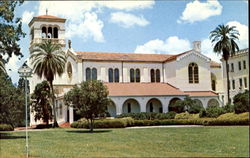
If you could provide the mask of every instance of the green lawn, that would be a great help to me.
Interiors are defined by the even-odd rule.
[[[89,133],[85,130],[73,129],[52,129],[40,131],[33,131],[29,132],[29,144],[31,157],[38,157],[51,158],[56,157],[60,158],[79,157],[156,157],[179,157],[183,156],[188,157],[208,157],[212,156],[219,157],[249,157],[249,126],[217,126],[215,127],[192,127],[170,128],[129,129],[99,129],[94,133]],[[11,157],[15,158],[20,157],[25,157],[25,132],[1,132],[1,137],[0,141],[1,145],[0,158],[6,158]]]

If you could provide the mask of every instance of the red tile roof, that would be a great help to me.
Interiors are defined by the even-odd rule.
[[[199,96],[218,96],[218,94],[212,91],[185,91],[184,93],[190,96],[190,97]]]
[[[183,92],[169,84],[165,83],[104,83],[108,88],[109,92],[109,96],[163,96],[182,95],[188,95]]]
[[[163,62],[171,57],[175,56],[176,55],[160,54],[145,54],[127,53],[110,53],[92,52],[76,52],[79,58],[80,57],[81,59],[90,60],[115,61],[135,61],[140,62],[138,61],[149,62]]]
[[[36,18],[47,19],[62,19],[63,20],[65,18],[55,17],[57,16],[46,15],[42,15],[40,16],[36,16]]]

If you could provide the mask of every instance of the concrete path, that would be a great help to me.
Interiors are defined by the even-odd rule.
[[[163,125],[161,126],[142,126],[128,127],[124,128],[127,129],[133,129],[148,128],[173,128],[188,127],[205,127],[201,125]]]

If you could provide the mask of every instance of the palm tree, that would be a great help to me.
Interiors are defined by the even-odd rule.
[[[52,43],[52,41],[51,40],[47,40],[42,43],[38,44],[37,43],[32,51],[31,49],[31,62],[33,66],[34,70],[34,71],[40,78],[44,77],[48,81],[51,88],[52,96],[52,101],[54,117],[54,127],[58,127],[58,124],[56,118],[55,100],[55,96],[53,86],[53,81],[56,75],[60,76],[63,74],[65,67],[66,59],[65,54],[62,49],[60,44],[56,43]]]
[[[216,29],[210,32],[210,37],[209,37],[211,41],[214,45],[213,50],[215,53],[222,54],[222,56],[226,63],[226,67],[227,85],[227,95],[228,103],[230,103],[229,83],[229,70],[228,61],[229,57],[234,55],[237,50],[238,52],[239,48],[236,42],[234,41],[238,40],[239,33],[235,26],[230,27],[227,25],[219,25]]]
[[[3,62],[0,58],[0,71],[5,72],[6,72],[5,69],[5,67]]]

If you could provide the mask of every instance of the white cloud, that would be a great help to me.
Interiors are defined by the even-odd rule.
[[[215,61],[220,63],[221,55],[218,54],[213,52],[213,47],[211,41],[207,38],[201,41],[201,52],[208,57],[214,61]]]
[[[24,11],[22,15],[22,21],[24,24],[28,24],[31,20],[34,15],[34,12]]]
[[[241,49],[248,48],[249,46],[248,44],[249,40],[248,33],[249,35],[248,26],[243,24],[242,24],[237,21],[231,21],[227,23],[227,25],[232,26],[236,26],[236,28],[239,32],[240,34],[238,43],[239,43],[240,50]]]
[[[110,21],[113,23],[117,23],[123,27],[127,28],[131,27],[135,25],[141,26],[145,26],[149,24],[149,22],[142,16],[139,17],[132,14],[121,12],[114,12],[116,13],[112,13],[111,16]]]
[[[111,9],[131,11],[131,10],[140,9],[150,8],[154,5],[154,1],[98,1],[40,1],[38,11],[38,15],[42,15],[46,14],[46,9],[48,9],[48,14],[51,15],[62,17],[67,19],[66,30],[66,37],[70,37],[77,36],[82,38],[85,40],[91,38],[97,42],[104,42],[103,29],[104,25],[103,21],[99,19],[97,13],[103,8],[107,8]]]
[[[85,40],[89,38],[93,38],[95,42],[103,42],[105,41],[104,38],[102,31],[102,29],[104,25],[102,21],[98,19],[96,13],[92,12],[85,12],[83,16],[83,21],[82,21],[78,23],[69,23],[67,26],[66,34],[65,36],[69,38],[73,36],[77,36],[82,38]]]
[[[198,21],[202,21],[212,16],[220,15],[222,11],[222,7],[223,8],[217,0],[207,0],[207,2],[203,2],[203,3],[197,0],[194,1],[187,4],[185,9],[183,12],[181,17],[176,21],[179,23],[183,22],[192,23]]]
[[[168,38],[165,41],[157,39],[149,41],[142,45],[137,46],[134,52],[137,53],[146,53],[151,54],[149,53],[161,54],[165,54],[163,53],[170,54],[176,54],[181,53],[183,52],[191,49],[191,46],[189,41],[184,39],[180,39],[180,38],[176,36],[172,36]]]
[[[136,0],[132,1],[104,1],[98,2],[99,4],[111,9],[124,10],[129,11],[137,9],[139,9],[152,8],[155,2],[152,0],[143,1],[139,0]]]

